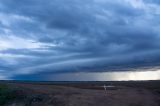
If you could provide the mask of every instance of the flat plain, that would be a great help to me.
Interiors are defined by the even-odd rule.
[[[68,81],[60,82],[47,82],[41,81],[43,82],[25,81],[0,81],[0,106],[160,106],[160,81],[108,81],[80,82],[66,82]],[[106,90],[104,90],[104,85],[106,86]]]

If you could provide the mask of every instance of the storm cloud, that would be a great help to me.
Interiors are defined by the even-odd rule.
[[[82,1],[78,0],[1,0],[0,5],[0,79],[15,78],[16,80],[16,76],[26,75],[30,76],[36,74],[38,75],[52,73],[84,72],[123,71],[133,69],[158,67],[160,64],[160,8],[160,2],[157,0],[89,0]]]

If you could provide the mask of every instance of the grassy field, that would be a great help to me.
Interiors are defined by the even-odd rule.
[[[108,82],[110,81],[102,82],[48,82],[18,81],[0,81],[0,106],[97,106],[97,104],[100,106],[160,106],[160,81],[126,81]],[[109,88],[105,91],[103,87],[101,87],[105,84],[106,85],[111,85],[115,87],[113,88]]]

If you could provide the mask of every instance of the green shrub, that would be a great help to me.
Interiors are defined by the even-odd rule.
[[[12,91],[5,85],[0,85],[0,106],[3,105],[10,100],[14,98],[12,94]]]

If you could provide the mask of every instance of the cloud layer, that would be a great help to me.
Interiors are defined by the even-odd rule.
[[[100,72],[105,71],[121,71],[146,67],[148,68],[152,68],[160,65],[160,14],[160,4],[159,0],[108,0],[87,0],[83,1],[77,0],[1,0],[0,5],[0,71],[1,75],[0,78],[10,78],[22,75],[26,75],[54,73],[75,72],[79,71],[82,72],[88,72],[96,71]]]

